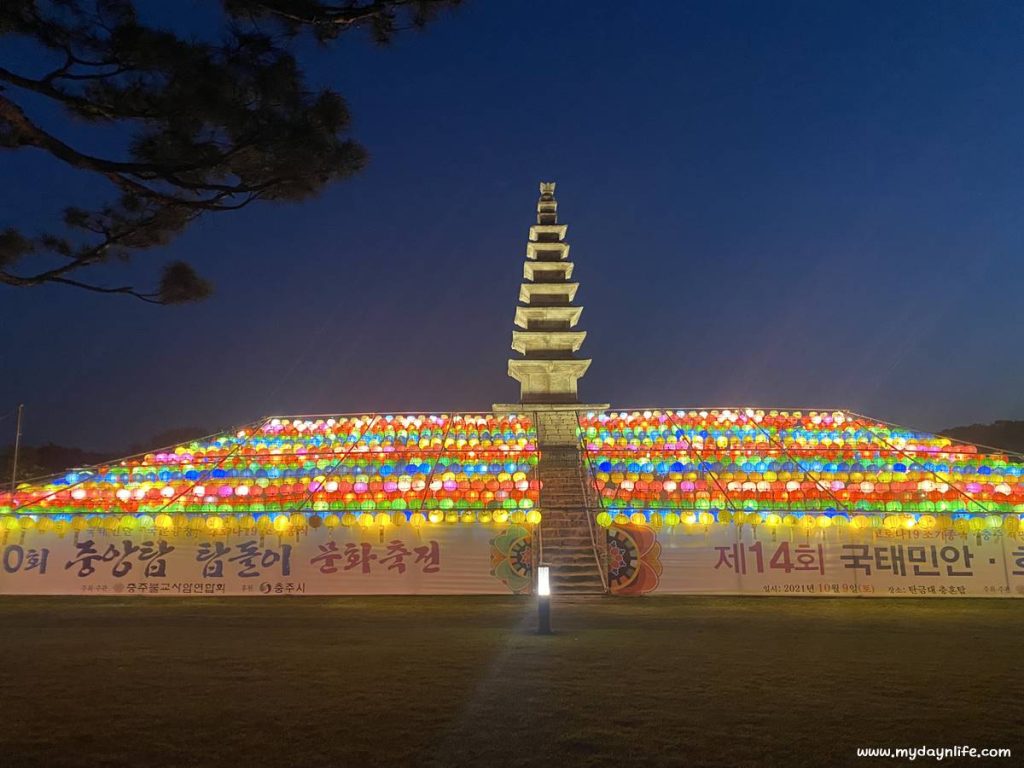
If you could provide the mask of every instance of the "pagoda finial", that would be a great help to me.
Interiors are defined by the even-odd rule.
[[[557,202],[554,196],[556,182],[540,182],[540,198],[537,205],[537,223],[544,225],[552,225],[557,224]]]

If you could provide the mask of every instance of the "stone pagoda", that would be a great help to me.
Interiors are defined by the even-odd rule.
[[[576,330],[583,308],[573,304],[579,284],[572,281],[574,265],[569,259],[570,246],[565,240],[567,225],[557,223],[557,202],[554,196],[555,182],[543,182],[540,186],[541,194],[537,207],[537,223],[531,226],[519,296],[521,305],[517,307],[514,321],[518,329],[513,331],[512,348],[523,357],[508,360],[508,374],[521,383],[521,403],[578,403],[578,381],[589,368],[591,360],[576,357],[586,336],[586,331]]]
[[[608,404],[581,404],[577,385],[592,361],[578,356],[587,332],[577,329],[583,308],[574,303],[579,285],[572,280],[575,265],[569,259],[570,246],[565,240],[567,225],[558,223],[555,182],[541,182],[536,223],[530,227],[511,348],[520,355],[508,360],[508,375],[520,383],[520,403],[494,405],[494,410],[533,414],[537,427],[541,457],[538,469],[542,485],[540,500],[543,516],[539,540],[541,562],[550,566],[553,590],[562,593],[605,593],[603,556],[604,531],[593,524],[593,516],[600,505],[580,447],[578,412],[606,411]]]

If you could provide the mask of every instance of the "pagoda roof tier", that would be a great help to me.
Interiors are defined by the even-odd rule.
[[[576,326],[579,322],[583,308],[578,306],[558,307],[532,307],[516,306],[514,324],[521,328],[528,328],[531,322],[567,323],[570,328]]]
[[[577,389],[578,379],[583,376],[591,363],[591,359],[510,359],[508,363],[508,375],[522,383],[521,400],[526,403],[576,402],[577,398]]]
[[[558,252],[558,258],[565,261],[568,257],[570,246],[567,242],[532,242],[527,242],[526,257],[532,260],[538,260],[541,252]]]
[[[526,304],[532,303],[532,297],[537,295],[548,296],[567,296],[567,302],[573,301],[579,286],[577,282],[563,282],[559,283],[522,283],[520,287],[519,300]]]
[[[525,355],[538,351],[556,351],[575,352],[579,350],[586,336],[586,331],[547,331],[513,330],[512,349]]]
[[[567,232],[568,224],[538,224],[530,226],[529,237],[530,241],[538,242],[541,234],[553,234],[557,235],[559,241],[563,240]]]
[[[561,272],[563,281],[571,278],[574,267],[574,263],[567,261],[555,261],[549,262],[528,260],[524,264],[523,278],[531,281],[536,279],[535,273],[540,272]]]

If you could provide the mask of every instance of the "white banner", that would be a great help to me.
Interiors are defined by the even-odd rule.
[[[781,528],[774,534],[762,527],[713,526],[704,529],[679,526],[657,532],[643,526],[613,526],[609,530],[609,568],[612,591],[621,594],[712,594],[893,597],[1024,597],[1024,541],[995,529],[963,536],[950,532],[896,529],[871,533],[832,528],[808,533]]]
[[[0,546],[0,594],[166,595],[403,594],[506,594],[528,590],[532,575],[531,537],[528,529],[513,525],[501,530],[478,525],[442,525],[419,528],[321,528],[283,537],[257,534],[210,535],[191,531],[181,533],[84,531],[59,535],[50,531],[7,532]]]
[[[532,535],[527,528],[511,524],[503,529],[477,525],[445,524],[411,528],[319,528],[281,537],[253,532],[218,536],[192,530],[162,535],[158,532],[89,530],[75,532],[5,531],[0,539],[0,594],[169,595],[247,595],[502,594],[530,592],[533,572]],[[1024,541],[997,529],[967,534],[903,529],[859,532],[835,528],[811,531],[724,526],[661,528],[613,525],[607,532],[609,583],[613,595],[692,594],[877,597],[1024,597]]]

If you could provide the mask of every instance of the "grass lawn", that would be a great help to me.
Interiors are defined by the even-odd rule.
[[[0,598],[0,766],[247,766],[487,765],[494,766],[786,765],[790,766],[897,765],[899,761],[856,758],[855,746],[942,746],[1011,747],[1012,759],[974,759],[969,765],[1019,765],[1024,753],[1024,695],[1021,640],[1024,635],[1023,604],[1010,600],[897,600],[722,598],[595,599],[554,605],[555,637],[534,636],[535,606],[531,599],[481,597],[357,598],[7,598]]]

